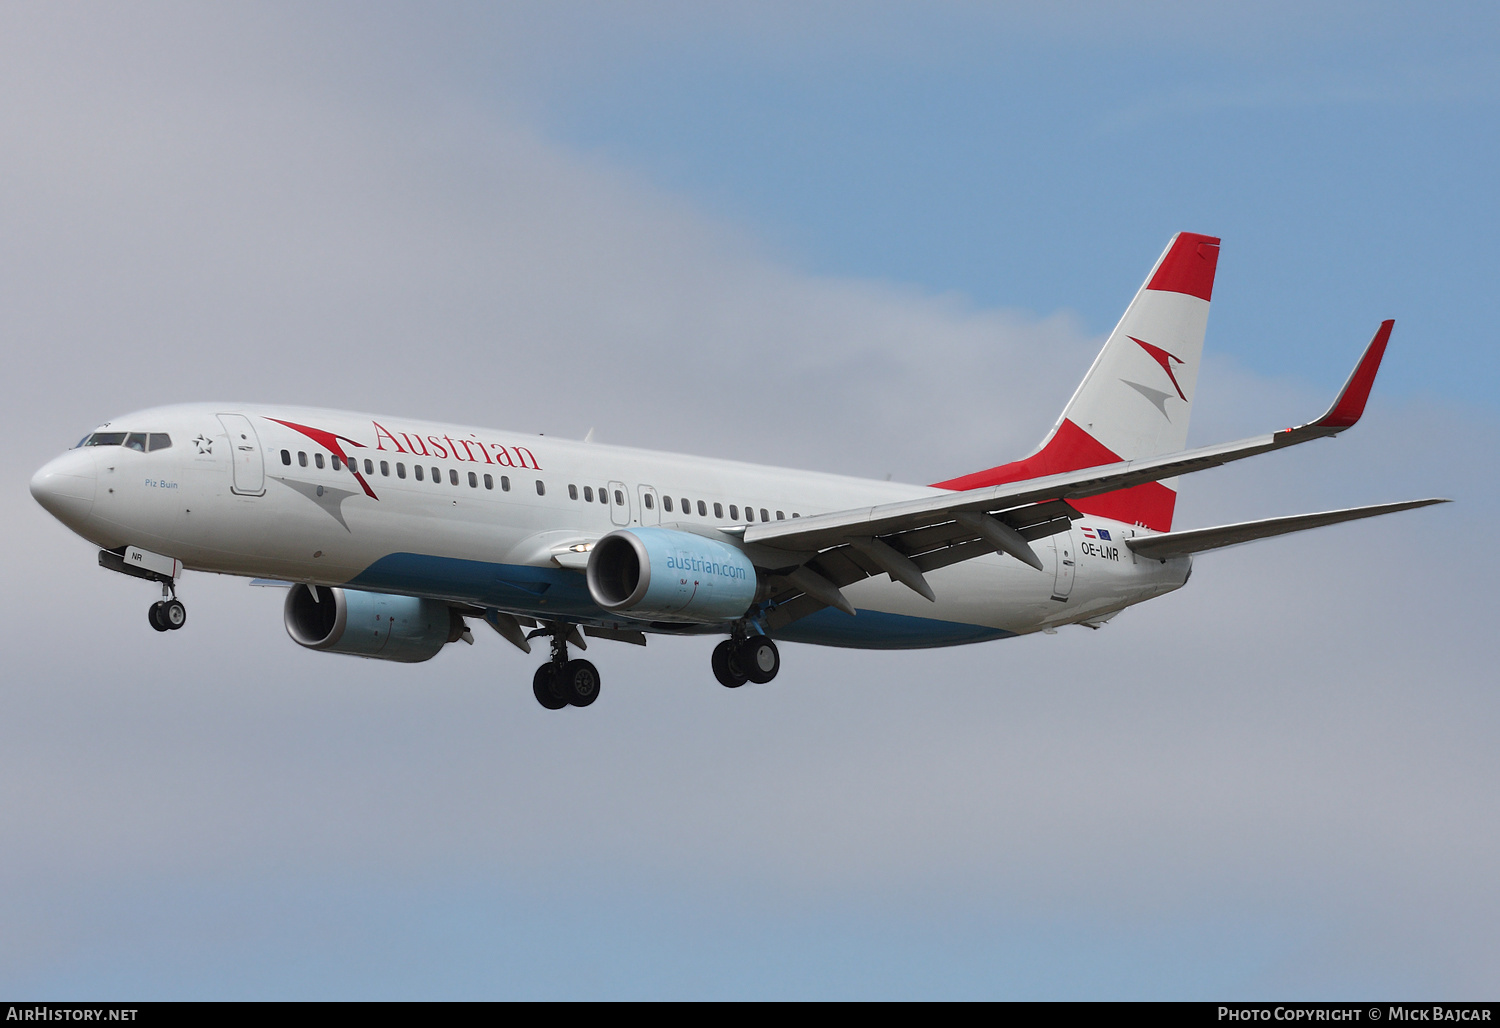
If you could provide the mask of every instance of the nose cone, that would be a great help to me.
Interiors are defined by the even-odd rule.
[[[88,517],[94,504],[96,488],[95,455],[88,447],[69,451],[45,465],[31,478],[30,491],[39,504],[70,528],[79,528]]]

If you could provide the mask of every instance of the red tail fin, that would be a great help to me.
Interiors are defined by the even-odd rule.
[[[1056,425],[1040,447],[1025,459],[936,484],[938,488],[968,489],[1001,484],[1173,452],[1184,448],[1219,251],[1218,238],[1180,232],[1169,244],[1106,343]],[[1088,513],[1163,531],[1170,530],[1176,497],[1175,480],[1143,485],[1075,502],[1075,506]]]

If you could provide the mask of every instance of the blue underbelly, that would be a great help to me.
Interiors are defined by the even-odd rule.
[[[607,613],[593,602],[583,574],[565,569],[502,564],[409,553],[394,553],[380,559],[345,584],[351,588],[431,597],[527,613],[539,618],[575,619],[586,623],[619,622],[619,616]],[[952,646],[1010,637],[1015,633],[991,627],[865,610],[852,617],[836,609],[826,608],[775,631],[776,640],[863,649],[904,649]]]

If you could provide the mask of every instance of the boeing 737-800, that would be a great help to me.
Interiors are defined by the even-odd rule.
[[[865,648],[935,647],[992,640],[1075,624],[1098,627],[1126,607],[1183,587],[1198,551],[1439,502],[1426,499],[1184,531],[1172,530],[1178,476],[1341,432],[1360,419],[1393,325],[1383,322],[1333,406],[1308,424],[1231,444],[1184,450],[1219,250],[1217,238],[1181,232],[1171,240],[1041,447],[1022,460],[922,487],[375,415],[264,405],[196,404],[149,409],[107,422],[35,474],[30,487],[39,504],[99,549],[101,566],[161,584],[149,621],[160,632],[183,627],[187,612],[175,593],[183,569],[238,575],[288,586],[284,623],[294,641],[311,649],[408,663],[429,660],[451,641],[473,641],[468,620],[481,620],[524,652],[538,636],[550,640],[550,657],[533,675],[534,696],[544,707],[587,706],[599,695],[596,666],[569,654],[589,637],[643,644],[650,633],[726,635],[713,652],[712,670],[724,686],[769,682],[780,669],[776,640]]]

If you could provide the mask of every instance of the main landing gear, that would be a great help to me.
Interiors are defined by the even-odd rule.
[[[549,623],[527,634],[528,638],[550,636],[551,659],[536,669],[533,678],[533,694],[539,705],[551,711],[570,706],[585,707],[597,700],[600,688],[600,677],[596,667],[589,660],[569,658],[568,639],[576,630],[574,626],[563,623]],[[764,684],[773,680],[781,668],[778,647],[768,636],[759,633],[747,634],[742,627],[736,626],[734,635],[716,646],[712,655],[712,671],[719,682],[729,688],[737,688],[748,682]],[[574,639],[581,646],[581,638]]]
[[[163,584],[163,599],[152,604],[148,610],[148,618],[152,627],[159,632],[181,629],[185,623],[187,615],[184,604],[175,597],[175,590],[169,584]]]
[[[749,681],[758,684],[768,683],[776,677],[780,666],[779,652],[773,641],[766,635],[754,634],[723,641],[715,647],[712,656],[712,666],[715,677],[724,687],[737,688]]]
[[[536,670],[533,680],[533,693],[540,705],[549,710],[556,710],[568,706],[587,707],[598,698],[600,683],[599,673],[591,662],[583,659],[568,659],[567,635],[573,626],[554,623],[540,632],[551,635],[551,659]]]

